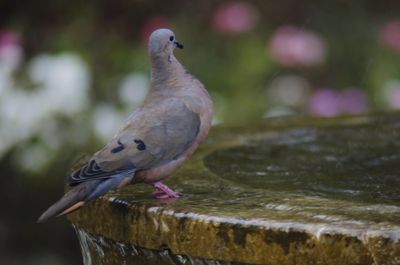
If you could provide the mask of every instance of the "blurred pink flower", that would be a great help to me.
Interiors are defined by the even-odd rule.
[[[343,91],[340,96],[340,108],[342,112],[354,114],[366,112],[368,109],[368,99],[364,92],[361,90],[357,88],[350,88]]]
[[[21,43],[21,37],[18,32],[13,31],[10,30],[6,31],[0,31],[0,49],[5,46],[12,45],[20,45]]]
[[[168,19],[164,17],[158,16],[157,16],[149,19],[145,22],[140,31],[140,37],[143,42],[147,43],[150,36],[153,31],[160,28],[169,28],[172,26],[171,25]]]
[[[23,56],[22,42],[20,34],[17,32],[9,30],[5,31],[0,31],[0,63],[7,66],[9,69],[13,69],[17,67],[21,61]]]
[[[368,99],[364,92],[360,89],[356,88],[350,88],[341,92],[331,89],[321,89],[316,91],[312,96],[310,102],[310,111],[314,114],[320,116],[335,116],[342,113],[349,113],[354,114],[366,112],[368,109]]]
[[[216,11],[213,18],[213,25],[216,30],[221,33],[229,35],[233,35],[251,30],[255,25],[258,19],[258,15],[254,7],[250,4],[245,2],[237,1],[226,3],[219,7]]]
[[[326,54],[326,49],[324,41],[316,34],[310,31],[304,30],[294,26],[288,25],[284,25],[277,29],[273,35],[269,47],[269,51],[271,54],[272,58],[282,65],[291,66],[308,66],[321,63],[325,60]]]
[[[334,116],[340,113],[339,101],[340,103],[340,97],[336,90],[326,88],[328,89],[321,89],[316,91],[312,96],[310,102],[310,109],[311,113],[320,116]]]
[[[379,36],[380,40],[388,46],[398,51],[400,51],[400,20],[393,20],[388,22],[381,28],[379,32]]]

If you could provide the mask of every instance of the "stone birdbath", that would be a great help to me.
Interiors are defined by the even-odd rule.
[[[183,197],[177,200],[159,201],[152,197],[150,188],[143,184],[131,186],[108,194],[68,216],[76,230],[81,246],[85,265],[144,264],[269,264],[274,265],[299,264],[400,264],[400,113],[381,114],[334,118],[285,118],[269,119],[252,126],[236,128],[214,128],[207,141],[187,164],[168,180],[167,184],[183,193]]]

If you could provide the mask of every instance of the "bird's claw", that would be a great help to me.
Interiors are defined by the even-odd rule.
[[[178,192],[175,191],[171,189],[166,185],[161,182],[156,182],[152,184],[156,189],[157,190],[152,193],[157,199],[159,199],[178,198],[182,196],[182,193]]]

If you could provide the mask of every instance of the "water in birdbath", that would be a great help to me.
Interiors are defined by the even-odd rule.
[[[70,216],[78,232],[87,265],[92,264],[127,264],[270,264],[307,264],[311,262],[325,264],[400,264],[400,180],[397,167],[400,163],[400,115],[396,113],[383,115],[348,117],[333,119],[275,119],[253,126],[244,128],[214,129],[209,140],[197,153],[168,183],[185,195],[178,200],[158,201],[151,197],[151,189],[144,185],[132,186],[110,194]]]
[[[354,128],[297,129],[285,131],[274,137],[260,141],[251,142],[244,146],[235,147],[219,150],[205,158],[205,165],[218,175],[232,181],[255,188],[278,190],[301,195],[350,200],[373,203],[385,203],[400,204],[400,194],[398,189],[400,182],[397,171],[400,164],[400,144],[399,131],[383,126],[376,128],[369,126],[361,126]]]

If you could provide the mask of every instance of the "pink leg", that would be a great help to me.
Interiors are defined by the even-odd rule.
[[[182,194],[171,189],[160,181],[152,183],[153,187],[157,188],[156,189],[156,191],[152,193],[158,199],[177,198],[179,198]]]

